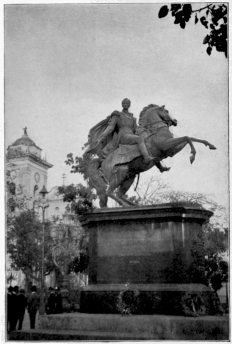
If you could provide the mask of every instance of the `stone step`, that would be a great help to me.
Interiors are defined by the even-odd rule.
[[[127,333],[100,332],[98,331],[63,331],[51,330],[35,329],[37,330],[17,331],[11,332],[9,335],[9,340],[20,341],[36,341],[47,340],[45,341],[52,340],[88,340],[86,341],[93,340],[146,340],[147,338],[146,336],[142,335]],[[158,335],[157,337],[152,338],[155,339],[159,339]]]
[[[70,314],[48,315],[40,316],[40,333],[50,334],[59,335],[75,336],[78,338],[89,338],[85,340],[97,339],[118,340],[142,339],[151,340],[229,340],[229,317],[225,315],[223,316],[205,316],[197,317],[175,316],[151,315],[131,315],[133,316],[110,314],[97,314],[75,313],[68,313]]]

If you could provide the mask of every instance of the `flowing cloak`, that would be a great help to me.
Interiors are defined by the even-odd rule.
[[[117,115],[117,113],[113,113],[105,119],[101,121],[96,125],[92,128],[90,130],[88,136],[88,145],[86,150],[85,153],[90,153],[99,155],[106,146],[107,146],[107,150],[111,151],[116,148],[118,134],[116,129],[105,138],[102,142],[98,142],[98,140],[107,127],[112,117],[112,116]],[[107,152],[105,152],[105,155],[107,155]]]
[[[98,155],[100,159],[106,161],[105,159],[107,158],[107,171],[113,169],[114,165],[124,164],[132,160],[141,155],[140,151],[137,144],[131,145],[119,145],[119,137],[117,127],[113,130],[113,132],[107,135],[105,139],[101,142],[98,141],[99,138],[108,126],[110,121],[113,116],[119,116],[120,112],[115,111],[109,116],[90,129],[88,137],[88,146],[85,153],[90,153]],[[116,173],[116,170],[113,172]],[[135,126],[135,119],[134,124]]]

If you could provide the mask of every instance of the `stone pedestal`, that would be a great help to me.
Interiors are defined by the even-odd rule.
[[[130,309],[136,314],[184,314],[187,308],[208,314],[214,314],[212,294],[205,284],[204,263],[203,234],[202,224],[208,222],[213,213],[204,209],[199,206],[188,203],[169,203],[153,206],[146,206],[97,210],[82,219],[82,225],[87,226],[90,236],[89,254],[90,258],[89,265],[89,285],[83,288],[81,295],[81,311],[89,313],[114,313],[121,312],[123,307]]]

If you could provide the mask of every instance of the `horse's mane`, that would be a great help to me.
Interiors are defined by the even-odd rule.
[[[159,108],[159,106],[154,104],[149,104],[148,106],[144,107],[142,111],[140,112],[139,119],[139,125],[141,125],[143,118],[143,117],[147,110],[153,107],[158,108]]]

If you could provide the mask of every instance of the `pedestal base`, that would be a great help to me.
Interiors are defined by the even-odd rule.
[[[89,313],[134,314],[152,314],[175,315],[197,316],[204,315],[213,315],[222,313],[221,307],[216,295],[207,287],[201,284],[152,284],[122,285],[118,284],[106,285],[92,285],[84,287],[81,293],[81,299],[80,308],[81,312]]]
[[[89,232],[89,286],[82,289],[80,311],[88,313],[118,313],[147,314],[196,315],[217,314],[220,310],[213,293],[206,287],[203,228],[203,224],[208,222],[213,213],[202,208],[198,205],[189,203],[170,203],[157,205],[123,208],[99,209],[83,217],[82,224]]]

